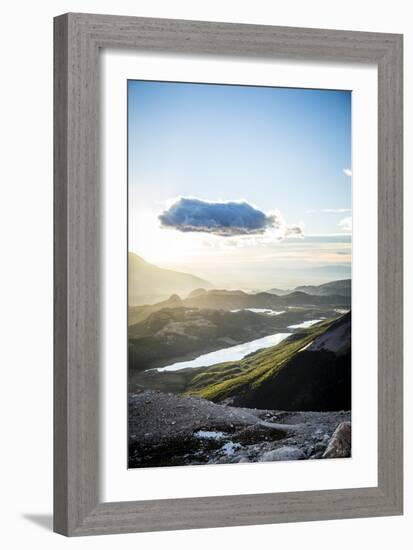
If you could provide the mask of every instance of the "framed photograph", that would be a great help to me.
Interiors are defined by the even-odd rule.
[[[55,19],[55,210],[54,531],[68,536],[243,525],[402,514],[402,39],[401,35],[67,13]]]

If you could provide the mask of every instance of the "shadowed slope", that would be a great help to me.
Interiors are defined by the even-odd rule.
[[[191,379],[189,393],[218,402],[227,401],[237,406],[291,410],[313,410],[318,411],[351,409],[351,314],[349,313],[337,320],[321,322],[290,337],[279,345],[246,357],[242,361],[217,365]]]

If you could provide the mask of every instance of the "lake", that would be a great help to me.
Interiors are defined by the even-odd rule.
[[[179,362],[161,368],[155,369],[159,372],[166,371],[175,371],[187,368],[195,368],[214,365],[215,364],[230,361],[240,360],[247,355],[260,349],[277,345],[292,333],[277,333],[251,341],[222,349],[202,355],[192,360]]]
[[[276,311],[271,309],[257,308],[241,308],[243,309],[239,309],[229,310],[233,313],[236,313],[242,311],[250,311],[256,313],[261,313],[274,316],[280,315],[286,312],[284,311]]]

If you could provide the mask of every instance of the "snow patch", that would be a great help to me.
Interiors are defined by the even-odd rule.
[[[220,439],[225,436],[223,432],[211,431],[200,430],[194,433],[195,437],[203,439]]]
[[[236,450],[240,449],[242,445],[231,442],[233,441],[228,441],[221,449],[221,451],[223,451],[226,456],[233,456]]]
[[[317,323],[321,321],[323,319],[316,319],[314,320],[310,320],[302,322],[303,323],[288,326],[289,329],[293,329],[308,328]]]
[[[285,309],[284,311],[276,311],[271,309],[257,308],[241,308],[243,309],[238,309],[230,310],[230,312],[235,313],[242,311],[250,311],[256,313],[261,313],[273,316],[277,316],[282,314],[285,313]]]
[[[310,342],[305,346],[298,351],[301,352],[302,352],[309,348],[313,343],[315,341],[312,341]]]

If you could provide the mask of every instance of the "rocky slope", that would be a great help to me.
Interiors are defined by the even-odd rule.
[[[351,455],[351,442],[350,413],[343,410],[331,413],[309,412],[289,412],[274,410],[259,410],[218,405],[199,398],[178,396],[135,387],[128,397],[129,417],[129,468],[142,467],[180,465],[241,463],[267,461],[345,457]],[[343,422],[348,422],[342,427]]]

